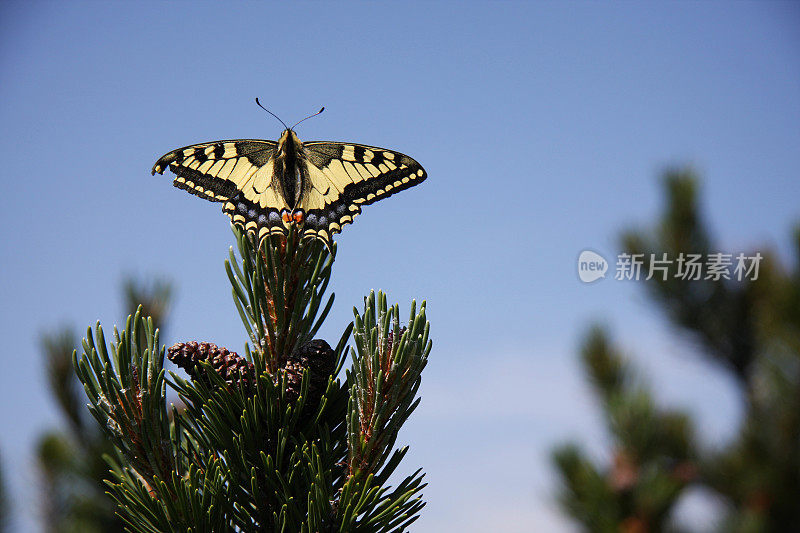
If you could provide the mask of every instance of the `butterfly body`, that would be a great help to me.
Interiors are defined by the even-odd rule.
[[[423,168],[413,159],[398,152],[360,144],[329,142],[302,142],[292,129],[285,129],[278,141],[250,139],[228,140],[197,144],[171,151],[160,158],[151,171],[160,174],[168,167],[176,176],[172,184],[208,200],[223,203],[223,210],[234,223],[262,238],[272,234],[288,234],[294,227],[306,238],[320,238],[330,249],[332,236],[361,212],[361,206],[369,204],[424,181],[427,176]]]

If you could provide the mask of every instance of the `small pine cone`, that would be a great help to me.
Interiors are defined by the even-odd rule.
[[[329,378],[335,369],[335,352],[324,339],[315,339],[303,345],[290,359],[297,362],[305,368],[308,368],[310,373],[310,386],[312,397],[316,395],[319,396],[323,393]]]
[[[219,347],[210,343],[200,343],[193,341],[186,343],[176,343],[167,349],[167,358],[181,368],[187,372],[190,376],[195,377],[197,370],[197,364],[201,361],[207,361],[212,351],[217,352]]]
[[[245,384],[249,386],[255,383],[255,369],[253,363],[249,362],[244,358],[238,355],[234,352],[214,357],[211,363],[214,368],[223,378],[228,384]]]
[[[300,396],[304,367],[299,363],[295,361],[288,361],[279,372],[284,373],[285,375],[286,397],[289,403],[294,403]]]
[[[167,350],[168,359],[184,370],[195,380],[201,379],[205,384],[210,384],[209,380],[203,375],[199,374],[200,370],[197,363],[204,361],[210,364],[214,369],[227,383],[244,385],[248,387],[254,383],[255,370],[253,364],[247,361],[236,353],[211,343],[205,342],[199,343],[195,341],[187,343],[176,343]]]
[[[335,369],[335,352],[325,340],[315,339],[301,346],[287,361],[283,368],[287,375],[287,391],[291,400],[294,401],[299,396],[302,379],[303,369],[309,369],[309,405],[316,405],[326,388],[328,379]]]

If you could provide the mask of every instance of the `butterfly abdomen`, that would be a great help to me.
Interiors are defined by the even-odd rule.
[[[281,195],[291,210],[299,205],[306,190],[307,172],[303,160],[305,159],[303,145],[292,130],[286,129],[280,138],[275,152],[274,171],[273,181],[279,182]]]

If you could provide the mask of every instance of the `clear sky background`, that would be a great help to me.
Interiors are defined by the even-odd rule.
[[[694,358],[694,346],[667,327],[638,284],[607,279],[588,286],[578,282],[575,259],[585,247],[615,257],[620,230],[653,223],[663,203],[658,177],[667,166],[690,164],[702,175],[702,205],[724,251],[775,248],[787,258],[790,226],[800,218],[800,13],[797,3],[296,3],[4,3],[0,4],[0,225],[2,236],[0,335],[4,344],[0,377],[0,451],[19,529],[37,530],[37,476],[32,450],[38,434],[60,422],[46,387],[37,335],[66,322],[82,329],[99,319],[109,326],[121,319],[120,281],[126,273],[172,278],[177,290],[167,341],[202,339],[241,350],[245,337],[222,265],[233,237],[221,208],[173,188],[168,177],[149,175],[152,164],[163,152],[191,143],[228,138],[277,138],[282,127],[252,103],[256,96],[290,124],[326,105],[326,112],[298,128],[300,139],[353,141],[405,151],[424,165],[430,177],[424,184],[370,207],[340,236],[332,286],[337,299],[322,335],[333,343],[368,290],[382,288],[407,311],[411,298],[428,299],[434,349],[420,389],[424,401],[398,439],[412,446],[401,470],[428,472],[427,505],[413,531],[570,531],[571,527],[554,506],[556,480],[547,458],[553,444],[578,438],[600,459],[606,450],[602,421],[576,364],[578,340],[591,322],[604,322],[652,383],[661,403],[689,408],[698,417],[706,443],[720,443],[735,430],[739,400],[726,376]],[[700,521],[707,504],[684,505]]]

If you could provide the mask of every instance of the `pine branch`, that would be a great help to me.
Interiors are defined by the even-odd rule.
[[[648,388],[634,378],[622,358],[596,329],[589,337],[583,352],[583,363],[602,400],[614,443],[612,463],[604,468],[591,464],[575,446],[559,449],[553,458],[563,478],[562,505],[590,530],[618,529],[655,532],[666,527],[669,510],[679,492],[690,483],[700,483],[717,491],[731,506],[721,530],[738,532],[791,530],[800,520],[796,496],[800,491],[800,226],[793,235],[797,261],[792,269],[782,267],[773,254],[763,250],[758,279],[744,280],[683,279],[672,267],[664,278],[657,275],[648,280],[646,285],[674,324],[700,341],[706,355],[731,370],[739,382],[745,408],[741,429],[731,443],[719,450],[698,453],[690,420],[685,414],[656,407]],[[667,205],[657,228],[650,232],[631,231],[622,238],[628,253],[644,255],[645,268],[649,270],[651,254],[676,258],[682,253],[706,254],[716,248],[699,212],[696,181],[691,172],[679,171],[666,174]]]
[[[221,461],[216,461],[205,469],[190,464],[182,475],[172,471],[166,481],[155,477],[152,483],[146,483],[129,469],[122,467],[110,460],[115,481],[108,484],[113,489],[112,494],[120,509],[120,514],[131,531],[154,533],[191,531],[201,533],[212,533],[229,530],[229,514],[234,503],[228,494]]]
[[[171,448],[170,421],[166,408],[166,391],[163,366],[164,350],[158,343],[158,331],[153,329],[152,319],[141,319],[141,307],[133,317],[129,316],[125,328],[120,334],[115,327],[109,354],[102,326],[97,324],[94,336],[90,327],[82,343],[83,355],[78,359],[76,350],[73,355],[73,364],[90,402],[89,409],[107,436],[142,478],[149,479],[155,476],[165,480],[175,466],[174,452]],[[140,345],[136,339],[144,339],[145,345]]]
[[[712,358],[728,366],[740,380],[746,381],[755,356],[756,330],[751,311],[757,304],[752,283],[724,283],[720,280],[703,279],[687,281],[676,275],[677,266],[673,263],[669,268],[666,278],[655,276],[646,284],[653,296],[662,304],[671,320],[685,331],[700,340]],[[665,252],[668,257],[676,258],[682,253],[700,254],[704,257],[713,250],[713,243],[698,211],[697,178],[692,172],[684,170],[666,172],[664,181],[667,203],[659,225],[652,234],[639,231],[626,232],[622,238],[623,247],[631,254],[643,254],[644,268],[649,270],[652,254],[660,258]]]
[[[256,245],[252,234],[244,234],[232,225],[241,259],[237,261],[232,248],[225,268],[233,288],[234,302],[258,355],[257,371],[262,367],[271,373],[283,365],[296,348],[312,340],[333,305],[333,294],[322,309],[323,295],[330,280],[333,255],[317,240],[302,240],[296,232],[291,232],[288,237],[273,235],[263,240],[260,247]]]
[[[552,458],[561,475],[563,486],[559,500],[564,510],[584,524],[590,531],[661,531],[665,529],[670,513],[683,489],[697,478],[697,456],[694,432],[688,416],[680,412],[657,408],[646,386],[636,379],[628,364],[599,327],[591,328],[583,343],[582,358],[585,370],[603,403],[610,433],[613,438],[612,464],[604,467],[593,465],[575,445],[564,445],[554,451]]]
[[[85,411],[82,410],[82,403],[79,398],[74,374],[72,370],[72,353],[77,345],[77,341],[74,334],[70,328],[62,328],[62,329],[41,335],[40,340],[42,351],[44,355],[49,387],[56,400],[58,406],[68,422],[73,435],[79,439],[83,439],[84,419]]]
[[[169,313],[174,291],[171,283],[165,279],[143,280],[128,275],[123,282],[123,290],[124,312],[123,316],[134,315],[141,305],[141,316],[150,318],[153,322],[154,329],[159,330],[161,339],[165,338],[166,319]]]
[[[666,282],[653,277],[647,285],[675,324],[699,339],[713,359],[724,363],[738,379],[746,408],[740,432],[732,443],[720,452],[708,454],[701,463],[701,479],[728,498],[734,510],[726,525],[732,530],[782,530],[792,527],[800,518],[795,500],[785,495],[800,493],[800,268],[797,261],[793,270],[781,266],[774,254],[763,249],[758,279],[740,281],[682,280],[669,275]],[[681,252],[706,251],[715,247],[698,214],[695,178],[688,174],[672,173],[667,176],[668,203],[660,227],[653,237],[638,232],[627,235],[625,241],[629,251],[648,254],[652,251],[663,250],[675,255]],[[793,235],[796,256],[800,261],[800,226]]]
[[[234,229],[240,260],[231,252],[226,267],[237,309],[253,346],[245,343],[243,356],[210,342],[180,342],[169,348],[167,356],[191,377],[187,380],[171,372],[167,379],[163,367],[164,352],[152,319],[141,320],[141,307],[107,348],[102,327],[88,333],[80,360],[74,354],[74,364],[90,402],[90,410],[119,453],[107,459],[113,470],[108,484],[125,522],[132,531],[226,531],[261,532],[402,531],[419,516],[423,475],[418,470],[393,489],[385,484],[408,449],[392,450],[400,427],[420,402],[415,398],[430,347],[424,302],[418,314],[413,303],[408,327],[400,328],[397,305],[388,310],[384,294],[371,295],[363,316],[356,313],[356,350],[350,350],[355,362],[345,386],[338,378],[354,326],[348,324],[335,348],[315,336],[332,305],[333,295],[324,299],[334,257],[319,243],[296,235],[268,237],[257,246],[253,238]],[[176,391],[184,407],[166,410],[166,387]]]
[[[413,521],[424,504],[416,495],[424,487],[419,471],[406,478],[394,492],[389,493],[382,487],[407,452],[407,447],[392,452],[400,428],[419,404],[420,399],[415,399],[431,347],[428,322],[425,317],[425,302],[416,313],[416,303],[412,302],[408,327],[401,328],[399,321],[399,306],[388,308],[386,295],[379,291],[377,297],[373,291],[366,300],[363,315],[354,310],[355,322],[354,337],[357,350],[350,349],[354,367],[347,373],[350,395],[347,421],[348,433],[348,478],[340,500],[340,531],[391,531],[393,527],[405,527]],[[363,512],[372,506],[373,512]]]
[[[611,345],[605,332],[601,327],[595,326],[590,329],[583,342],[583,347],[581,351],[581,359],[589,379],[594,386],[597,393],[607,402],[615,395],[628,388],[632,380],[630,370],[619,353],[617,353]]]
[[[612,489],[607,481],[606,476],[599,472],[576,445],[563,445],[555,450],[552,455],[552,459],[561,476],[563,486],[558,499],[565,511],[574,518],[584,524],[589,531],[614,531],[624,519],[623,512]]]
[[[67,423],[67,431],[51,430],[40,436],[36,452],[42,479],[41,511],[47,531],[78,531],[117,532],[122,529],[122,523],[115,515],[115,502],[103,492],[108,489],[103,480],[108,476],[108,466],[102,456],[113,453],[114,447],[83,409],[79,398],[81,387],[73,370],[73,352],[78,344],[76,335],[68,328],[41,335],[42,350],[50,388]],[[130,278],[123,285],[123,295],[126,307],[134,312],[139,304],[155,314],[157,323],[163,327],[171,293],[167,282],[145,283]],[[138,344],[145,344],[142,337]]]

